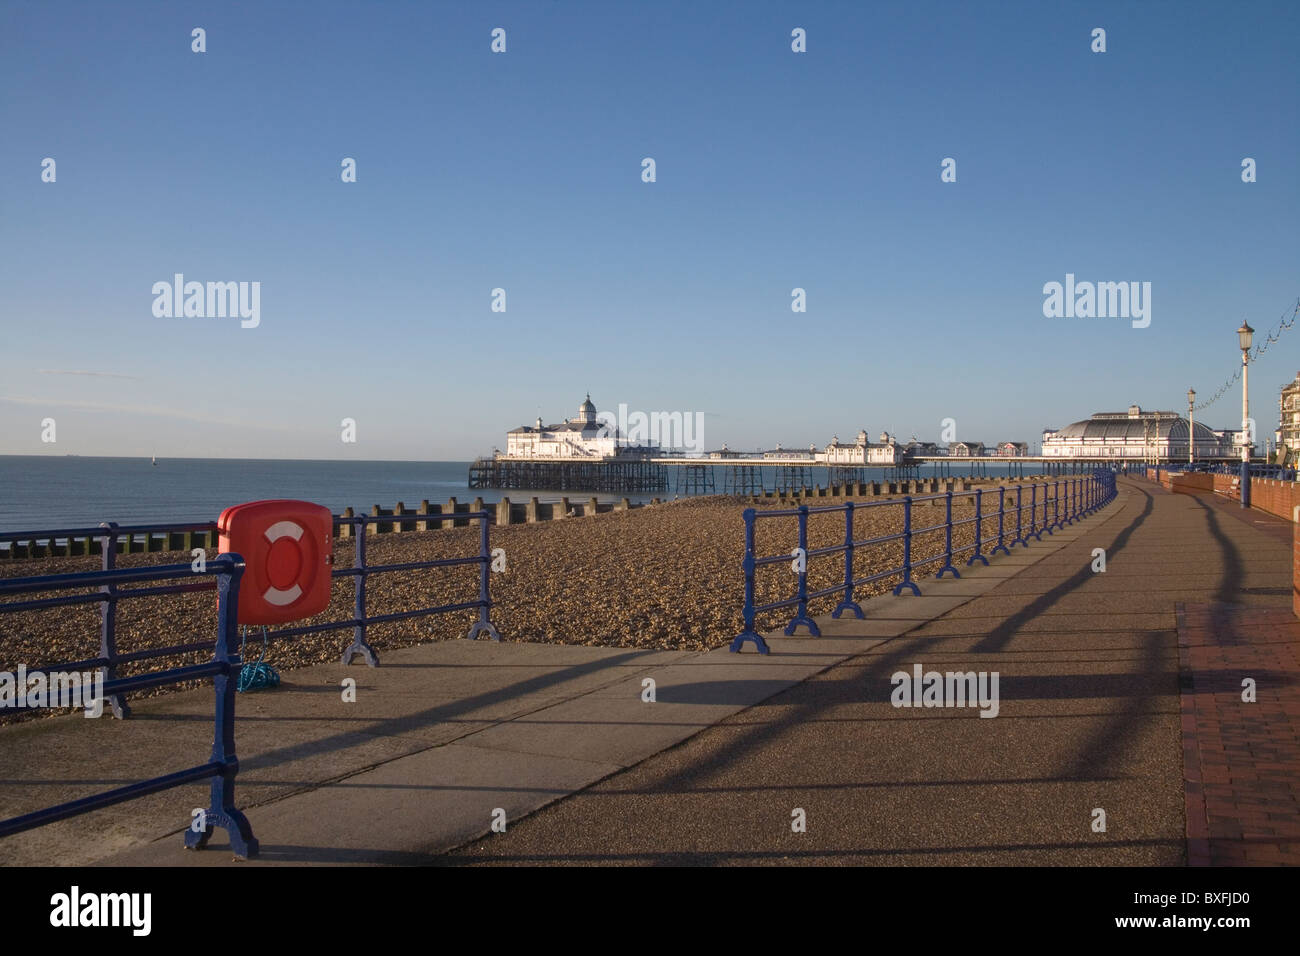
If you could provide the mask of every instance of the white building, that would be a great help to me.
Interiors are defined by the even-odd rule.
[[[1188,420],[1173,412],[1144,412],[1136,404],[1125,413],[1096,413],[1088,420],[1076,422],[1061,429],[1044,430],[1041,454],[1045,457],[1105,459],[1136,461],[1186,461],[1188,456]],[[1233,443],[1202,423],[1195,422],[1193,455],[1198,460],[1230,458],[1234,455]]]
[[[903,453],[892,436],[882,432],[879,443],[871,443],[865,428],[858,433],[855,443],[840,443],[837,436],[827,445],[822,458],[828,465],[851,466],[894,466],[902,460]]]
[[[1279,460],[1294,462],[1300,453],[1300,371],[1294,381],[1281,388],[1279,402],[1279,427],[1275,433]]]
[[[507,432],[507,447],[505,456],[511,458],[578,459],[597,459],[619,455],[620,443],[616,430],[605,426],[597,420],[597,411],[589,395],[579,408],[579,415],[558,424],[544,425],[540,416],[534,426],[521,426]]]

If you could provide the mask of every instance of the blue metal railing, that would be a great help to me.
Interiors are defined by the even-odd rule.
[[[186,666],[105,681],[100,693],[118,695],[131,691],[209,677],[214,679],[214,742],[209,762],[1,821],[1,837],[192,782],[211,778],[210,805],[185,833],[185,846],[198,849],[206,844],[216,826],[228,831],[233,853],[240,858],[257,855],[258,843],[246,818],[235,806],[234,785],[238,767],[234,736],[235,688],[242,662],[237,651],[237,617],[239,583],[246,566],[238,554],[222,554],[198,571],[190,564],[168,565],[137,569],[123,569],[0,580],[0,595],[25,594],[98,586],[111,588],[117,601],[158,594],[183,593],[195,590],[190,583],[121,590],[118,585],[138,582],[213,577],[206,585],[218,592],[216,636],[211,662]],[[82,604],[85,594],[0,603],[0,613]],[[102,658],[37,668],[28,673],[61,673],[87,666],[108,667],[112,662]]]
[[[378,656],[367,640],[367,626],[442,613],[478,609],[479,615],[466,636],[473,640],[485,634],[495,641],[502,640],[491,620],[492,603],[489,586],[491,558],[489,535],[490,511],[457,514],[455,519],[480,521],[479,554],[464,557],[384,565],[367,565],[365,527],[369,524],[393,522],[393,515],[333,516],[334,531],[349,525],[354,543],[353,567],[333,569],[332,578],[351,578],[355,581],[353,616],[345,619],[271,631],[267,636],[286,638],[327,631],[353,629],[351,642],[341,655],[346,665],[359,653],[370,667],[378,666]],[[465,565],[480,565],[478,598],[470,601],[378,615],[367,614],[366,580],[373,574]],[[30,603],[24,609],[97,603],[101,606],[100,649],[95,666],[100,666],[104,682],[113,682],[120,663],[212,648],[211,642],[190,643],[123,654],[117,648],[117,604],[122,596],[112,578],[104,580],[97,593]],[[53,541],[59,539],[100,537],[102,572],[114,571],[120,544],[163,532],[217,533],[216,523],[119,526],[110,522],[95,528],[0,533],[0,541]],[[129,596],[214,590],[215,583],[209,580],[161,589],[133,590]],[[130,710],[124,692],[116,692],[107,698],[116,718],[129,718]],[[39,578],[0,579],[0,581],[31,581]]]
[[[982,550],[984,542],[982,522],[993,518],[983,510],[982,490],[959,493],[975,497],[975,516],[954,521],[952,515],[953,492],[874,502],[848,502],[844,505],[760,511],[752,508],[744,510],[744,629],[731,641],[730,650],[737,653],[750,640],[761,654],[769,653],[769,646],[756,629],[756,615],[794,605],[795,613],[783,631],[791,637],[802,624],[814,638],[821,632],[808,610],[809,601],[838,594],[842,596],[831,617],[838,618],[847,610],[860,620],[866,615],[854,596],[854,588],[890,577],[901,577],[891,593],[898,596],[906,589],[919,597],[922,591],[913,579],[913,569],[943,561],[934,577],[941,578],[947,573],[961,577],[953,557],[971,551],[966,568],[978,561],[989,564]],[[1090,476],[1030,484],[1030,504],[1023,504],[1023,485],[1015,485],[1015,538],[1007,544],[1007,496],[1013,488],[999,486],[996,542],[989,554],[1008,553],[1016,543],[1028,548],[1028,538],[1052,533],[1106,506],[1117,494],[1115,472],[1100,468]],[[759,557],[756,552],[755,531],[759,519],[797,518],[797,552]],[[756,572],[760,567],[792,562],[798,579],[796,593],[788,598],[756,605]],[[902,529],[895,533],[863,540],[854,540],[854,514],[861,509],[902,506]],[[855,550],[897,541],[902,543],[903,565],[859,578],[855,576]],[[807,526],[809,514],[843,514],[845,523],[844,544],[808,550]],[[844,583],[808,592],[808,565],[815,557],[844,555]],[[925,527],[912,528],[912,504],[943,499],[945,504],[945,521]],[[913,537],[944,532],[943,550],[937,555],[915,562],[912,557]],[[953,528],[974,523],[974,543],[953,548]]]

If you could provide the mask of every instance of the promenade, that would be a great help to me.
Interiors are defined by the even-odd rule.
[[[1291,614],[1290,524],[1207,496],[1173,495],[1148,482],[1125,480],[1110,513],[1083,525],[1079,537],[985,593],[792,689],[678,747],[535,816],[508,832],[454,853],[454,862],[597,862],[1028,865],[1180,865],[1189,862],[1298,863],[1300,832],[1300,701],[1296,652],[1300,630]],[[976,711],[897,709],[889,705],[889,674],[920,662],[929,670],[995,670],[1001,673],[1002,702],[997,719],[979,719]],[[1184,794],[1183,749],[1213,784],[1205,800],[1198,781]],[[1260,703],[1240,702],[1242,676],[1258,679]],[[1180,700],[1179,604],[1197,627],[1184,627]],[[794,807],[806,811],[807,833],[790,832]],[[1106,551],[1106,573],[1091,571],[1092,548]],[[826,634],[861,632],[852,622],[834,622]],[[1106,832],[1091,829],[1096,807],[1106,812]],[[1273,626],[1263,633],[1243,625],[1266,618]]]
[[[863,620],[819,618],[823,638],[770,636],[773,655],[687,652],[455,641],[391,651],[379,669],[325,665],[288,671],[278,691],[241,696],[238,712],[239,798],[262,845],[258,859],[234,864],[219,830],[205,852],[185,852],[179,845],[192,808],[205,805],[206,787],[183,787],[5,839],[5,863],[130,865],[710,863],[906,864],[1162,864],[1296,861],[1297,676],[1297,626],[1292,624],[1290,524],[1204,496],[1173,495],[1146,481],[1121,479],[1119,498],[1100,513],[955,579],[923,580],[924,597],[873,598]],[[140,701],[130,722],[58,718],[0,728],[0,815],[7,816],[191,764],[210,747],[211,688]],[[997,671],[1001,678],[998,716],[982,720],[977,709],[892,707],[890,674],[926,670]],[[1257,679],[1259,703],[1240,703],[1240,677]],[[356,702],[342,701],[340,681],[356,679]],[[1095,548],[1105,550],[1106,572],[1092,571]],[[655,703],[642,700],[645,678],[655,680]],[[795,809],[803,810],[807,832],[792,832]],[[506,833],[489,831],[504,816]]]

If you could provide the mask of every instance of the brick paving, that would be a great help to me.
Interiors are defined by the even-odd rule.
[[[1188,865],[1300,865],[1300,803],[1296,802],[1300,767],[1300,625],[1290,608],[1257,609],[1216,604],[1182,607],[1178,619],[1188,856]],[[1242,681],[1254,679],[1256,702],[1244,702]]]

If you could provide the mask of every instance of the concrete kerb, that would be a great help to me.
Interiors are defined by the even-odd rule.
[[[491,811],[501,807],[511,822],[680,743],[725,719],[893,638],[897,638],[974,599],[1121,515],[1130,496],[1124,489],[1105,511],[983,566],[963,567],[961,579],[921,577],[923,596],[878,596],[863,602],[866,619],[818,617],[823,638],[766,634],[772,655],[732,654],[724,647],[701,653],[459,641],[423,645],[391,653],[380,672],[321,665],[287,674],[292,686],[320,685],[306,700],[313,715],[275,716],[281,708],[302,711],[302,696],[272,695],[240,700],[241,800],[263,845],[262,855],[248,864],[415,864],[491,833]],[[159,807],[151,811],[149,834],[133,827],[138,846],[96,857],[49,855],[49,840],[42,840],[44,858],[121,865],[219,865],[233,862],[219,836],[203,853],[185,853],[179,845],[183,812]],[[338,709],[338,680],[345,675],[358,680],[358,708],[332,726],[325,712]],[[63,828],[62,838],[85,846],[83,818],[64,821],[6,842]],[[332,746],[344,751],[315,766],[298,758]],[[179,714],[182,710],[174,695],[140,705]],[[642,703],[643,680],[655,679],[656,704]],[[210,705],[210,689],[191,692],[199,709]],[[106,821],[134,806],[129,804],[101,812]],[[324,726],[334,744],[314,738]],[[248,728],[260,719],[267,722],[253,735]],[[133,725],[158,728],[157,720]],[[357,747],[365,739],[381,746]]]

